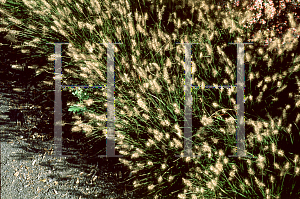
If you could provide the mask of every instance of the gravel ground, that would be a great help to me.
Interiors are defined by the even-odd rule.
[[[71,163],[65,158],[58,158],[45,156],[53,145],[51,141],[43,141],[40,139],[32,139],[28,141],[29,138],[24,134],[22,134],[22,128],[16,125],[16,122],[11,122],[8,115],[9,107],[9,102],[11,98],[18,97],[7,93],[2,89],[0,89],[0,97],[1,147],[1,199],[22,199],[26,198],[35,199],[47,199],[66,198],[70,199],[87,198],[135,198],[132,194],[128,194],[119,186],[113,172],[109,172],[104,165],[101,170],[95,166],[87,164],[78,158],[76,163]]]

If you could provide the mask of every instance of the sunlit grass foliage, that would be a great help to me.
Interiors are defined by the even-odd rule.
[[[82,0],[62,0],[10,1],[2,1],[1,13],[4,17],[1,23],[2,31],[6,31],[10,37],[24,42],[26,46],[15,43],[17,47],[43,51],[43,56],[49,56],[49,61],[54,61],[53,46],[44,44],[51,42],[70,42],[63,50],[63,85],[106,85],[107,44],[98,43],[123,43],[114,45],[115,61],[115,120],[117,151],[125,157],[118,159],[131,170],[131,181],[134,189],[141,194],[141,198],[267,198],[300,198],[300,172],[299,153],[300,136],[299,123],[300,118],[299,109],[299,58],[298,37],[292,36],[300,33],[300,27],[289,14],[288,21],[296,32],[286,31],[282,38],[275,38],[268,46],[264,46],[264,41],[272,35],[276,37],[275,31],[268,32],[263,29],[255,32],[253,27],[246,28],[255,11],[245,9],[247,2],[235,8],[233,2],[217,2],[204,0],[167,2],[160,0],[154,2],[140,0],[136,1],[116,0],[112,1]],[[90,98],[82,101],[81,105],[86,108],[85,115],[87,122],[77,121],[74,125],[73,131],[83,131],[92,145],[106,138],[106,89],[95,88],[88,91]],[[247,153],[255,158],[240,158],[228,157],[236,152],[236,76],[237,47],[227,43],[245,43],[251,41],[253,45],[245,45],[245,105],[246,147]],[[184,45],[174,43],[200,43],[192,45],[192,84],[200,88],[192,88],[193,106],[193,154],[202,156],[198,158],[176,158],[175,155],[183,154],[184,142],[184,114],[185,50]],[[204,85],[232,85],[232,88],[205,88]],[[105,145],[100,150],[105,153]],[[20,9],[25,15],[19,15]]]

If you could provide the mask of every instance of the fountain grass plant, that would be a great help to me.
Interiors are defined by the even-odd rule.
[[[117,151],[124,156],[118,160],[131,171],[132,176],[126,180],[132,183],[132,189],[143,198],[298,198],[300,194],[299,175],[300,171],[299,154],[300,131],[298,126],[300,118],[299,109],[299,57],[298,38],[294,37],[291,31],[287,31],[282,38],[277,38],[267,47],[262,43],[276,32],[244,28],[255,12],[246,8],[247,2],[237,7],[232,7],[233,2],[227,2],[226,7],[222,7],[218,2],[201,0],[171,3],[163,1],[132,1],[62,0],[10,1],[2,1],[1,12],[4,16],[1,30],[22,40],[28,45],[45,52],[42,56],[49,56],[53,62],[53,46],[44,44],[51,42],[70,42],[63,52],[63,85],[106,85],[107,44],[103,45],[98,43],[124,43],[114,45],[115,59],[115,120]],[[88,144],[97,147],[97,143],[106,138],[106,88],[94,88],[87,90],[88,100],[79,95],[79,106],[88,122],[83,122],[79,115],[72,131],[82,131],[88,139]],[[227,43],[247,42],[253,38],[254,45],[245,45],[245,97],[246,151],[255,158],[228,158],[235,153],[236,139],[236,88],[204,88],[203,85],[236,85],[236,46]],[[176,158],[175,155],[183,154],[184,133],[184,46],[176,43],[200,43],[192,45],[192,84],[203,87],[192,89],[193,103],[193,154],[202,156],[198,158]],[[99,154],[105,154],[105,145],[98,149]],[[297,35],[300,31],[298,24],[294,28]],[[290,16],[289,23],[295,26],[295,22]],[[19,15],[20,9],[29,16]]]

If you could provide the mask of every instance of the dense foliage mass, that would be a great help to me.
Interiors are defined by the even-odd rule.
[[[70,45],[63,45],[63,76],[62,85],[106,85],[107,45],[102,43],[123,43],[114,45],[115,81],[115,113],[116,151],[124,156],[118,160],[131,171],[130,180],[134,189],[142,196],[156,198],[300,198],[300,173],[299,152],[300,135],[299,124],[300,117],[299,110],[300,103],[299,92],[299,49],[298,44],[300,31],[298,2],[263,3],[259,1],[239,2],[203,0],[185,1],[105,0],[52,0],[18,1],[2,0],[0,13],[3,17],[1,24],[1,30],[17,49],[22,49],[28,57],[32,51],[41,59],[49,56],[48,63],[37,64],[39,58],[35,59],[38,69],[50,70],[54,60],[53,45],[45,45],[52,42],[68,42]],[[75,112],[77,121],[73,125],[72,132],[79,132],[86,136],[88,143],[95,151],[104,153],[105,145],[98,146],[106,139],[107,92],[104,88],[75,89],[65,88],[62,92],[73,92],[79,101],[68,103],[69,110]],[[254,45],[245,45],[245,138],[247,154],[255,158],[241,158],[227,157],[235,153],[236,139],[236,87],[237,47],[227,43],[245,43],[254,41]],[[203,155],[199,158],[178,158],[174,155],[183,154],[184,142],[184,116],[185,50],[184,45],[175,43],[199,43],[192,45],[192,85],[200,87],[192,89],[192,109],[193,155]],[[205,88],[205,85],[232,85],[232,88]]]

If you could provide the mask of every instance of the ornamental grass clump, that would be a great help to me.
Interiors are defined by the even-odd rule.
[[[123,43],[114,45],[115,81],[115,130],[116,152],[124,156],[118,160],[129,169],[131,174],[127,180],[131,183],[133,190],[143,198],[254,198],[299,198],[299,150],[297,146],[300,140],[299,119],[299,58],[298,35],[300,27],[289,13],[287,21],[294,27],[294,32],[287,30],[282,37],[275,39],[265,48],[265,40],[276,35],[275,31],[256,30],[250,23],[256,11],[247,8],[247,2],[235,7],[232,1],[218,2],[204,0],[167,2],[163,1],[127,1],[123,0],[109,1],[52,1],[42,0],[33,2],[25,1],[23,6],[31,9],[32,16],[41,18],[37,25],[34,20],[26,22],[31,25],[23,39],[29,42],[29,37],[40,38],[39,42],[70,42],[63,52],[63,85],[106,85],[107,45],[98,43]],[[107,94],[105,88],[94,88],[86,91],[88,96],[79,102],[85,121],[78,117],[72,130],[83,132],[89,144],[98,150],[97,153],[105,155],[105,146],[98,147],[96,144],[106,139]],[[251,40],[254,44],[245,46],[245,142],[246,154],[253,158],[227,157],[236,153],[236,112],[238,107],[236,97],[237,46],[228,43],[246,43]],[[176,43],[199,43],[192,45],[192,64],[191,68],[192,80],[192,153],[202,157],[174,157],[184,154],[184,133],[185,95],[184,91],[185,81],[185,45]],[[6,16],[2,23],[7,27],[13,24],[17,27],[24,23],[19,16],[10,14],[8,9],[12,2],[8,1],[0,12]],[[53,47],[43,45],[47,56],[53,55]],[[223,85],[231,85],[230,88],[217,88]],[[211,84],[216,88],[204,88]],[[6,28],[9,35],[14,33]],[[34,31],[35,25],[40,31]]]

